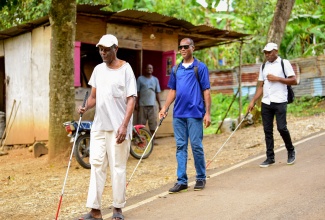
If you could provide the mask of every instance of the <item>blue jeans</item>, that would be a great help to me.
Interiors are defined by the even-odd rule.
[[[188,140],[190,139],[191,146],[194,159],[195,166],[196,172],[196,180],[206,180],[206,171],[205,158],[202,141],[203,139],[203,119],[189,118],[173,118],[173,125],[176,143],[177,149],[176,153],[177,165],[178,163],[177,172],[177,176],[178,176],[177,180],[178,184],[188,184],[188,179],[186,171],[187,167],[188,153]]]

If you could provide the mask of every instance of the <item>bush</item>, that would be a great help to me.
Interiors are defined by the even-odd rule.
[[[232,104],[233,98],[233,96],[221,94],[211,94],[212,103],[211,104],[211,126],[208,128],[204,130],[204,134],[215,134],[218,128],[219,124],[219,123],[225,116],[227,114],[226,118],[238,118],[239,116],[239,100],[238,96]],[[246,97],[242,97],[242,107],[243,105],[241,112],[242,114],[246,114],[247,107],[249,103],[249,99],[247,95]],[[227,112],[230,105],[231,105],[231,107],[228,112]]]

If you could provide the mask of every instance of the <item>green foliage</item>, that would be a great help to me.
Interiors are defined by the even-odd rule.
[[[219,12],[208,15],[213,25],[220,29],[224,29],[251,34],[250,38],[246,39],[242,49],[242,64],[256,63],[256,58],[261,62],[265,59],[262,50],[266,42],[269,26],[272,20],[277,0],[262,1],[248,0],[232,0],[232,6],[235,11],[227,12]],[[325,0],[313,1],[297,0],[291,14],[291,18],[287,24],[280,48],[279,54],[284,58],[292,59],[304,56],[318,55],[322,54],[325,42],[324,35],[325,30],[324,23],[325,15],[324,11],[325,5]],[[236,43],[219,47],[219,52],[212,48],[208,49],[212,52],[202,52],[202,61],[207,63],[210,69],[225,69],[234,67],[239,65],[239,51],[240,43]],[[220,57],[221,53],[226,62],[226,66],[221,66],[216,62]],[[209,56],[204,56],[204,54],[209,54]]]
[[[288,105],[287,111],[288,113],[298,117],[305,116],[310,116],[320,114],[320,113],[324,113],[325,103],[325,97],[319,97],[321,96],[314,97],[308,96],[304,96],[296,99],[295,100],[292,104]]]
[[[0,30],[4,30],[17,25],[26,23],[29,21],[35,20],[44,16],[48,15],[50,8],[51,0],[8,0],[4,2],[6,3],[0,2]],[[109,0],[77,0],[77,3],[82,4],[99,5],[97,4],[107,5],[111,4]],[[127,2],[130,0],[126,1]]]
[[[198,3],[194,0],[180,0],[182,1],[176,0],[172,1],[160,0],[145,0],[141,1],[137,1],[137,2],[134,6],[135,9],[148,11],[151,12],[156,12],[165,15],[174,17],[188,21],[194,24],[199,24],[204,22],[205,18],[205,11],[203,7]]]
[[[227,114],[226,118],[238,118],[239,112],[239,100],[238,96],[237,96],[230,109],[228,113],[227,113],[229,106],[230,106],[233,99],[233,96],[221,94],[211,94],[212,103],[211,106],[211,126],[205,129],[204,132],[206,134],[213,134],[217,131],[219,124],[225,116]],[[242,114],[246,114],[246,112],[249,102],[249,98],[247,97],[242,97]]]
[[[43,0],[45,1],[37,0],[25,0],[23,1],[16,0],[12,1],[5,1],[7,2],[3,4],[0,4],[1,9],[0,18],[0,30],[6,29],[11,27],[14,26],[39,18],[48,14],[51,1],[49,0]]]

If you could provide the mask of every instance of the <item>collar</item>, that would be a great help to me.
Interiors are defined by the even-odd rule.
[[[198,66],[199,61],[194,57],[193,56],[194,61],[192,63],[189,67],[196,66]],[[180,63],[181,67],[182,65],[184,60],[183,59]]]
[[[266,63],[268,64],[279,63],[281,62],[281,59],[279,55],[277,58],[277,59],[272,62],[267,61]]]

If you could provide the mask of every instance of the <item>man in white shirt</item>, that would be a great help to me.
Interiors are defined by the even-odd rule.
[[[266,60],[267,60],[265,64],[261,65],[258,81],[256,92],[248,107],[248,111],[251,111],[254,107],[256,101],[262,94],[262,100],[261,112],[266,144],[266,160],[260,164],[260,167],[267,167],[275,163],[274,147],[273,126],[274,117],[276,118],[277,128],[284,142],[288,152],[288,157],[287,164],[290,165],[295,163],[295,150],[287,126],[286,116],[287,110],[287,85],[296,85],[297,83],[296,77],[292,67],[288,60],[283,60],[284,67],[282,70],[281,59],[278,55],[278,46],[274,43],[268,43],[263,50]],[[286,78],[284,74],[286,74]]]
[[[130,64],[123,60],[117,59],[118,43],[117,38],[111,34],[107,34],[102,37],[97,45],[103,62],[95,67],[89,82],[92,87],[90,96],[87,100],[85,107],[79,106],[78,113],[83,113],[92,108],[96,107],[94,119],[91,130],[90,149],[90,157],[91,171],[89,188],[87,202],[86,206],[92,210],[79,220],[102,220],[102,205],[101,201],[106,182],[107,170],[108,165],[110,168],[110,174],[112,187],[113,201],[113,216],[112,220],[123,220],[122,209],[125,205],[126,201],[126,169],[132,135],[132,124],[133,112],[136,100],[137,93],[136,80]]]

